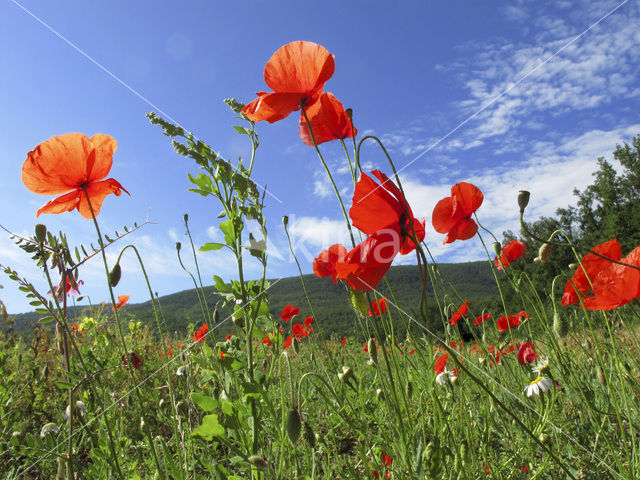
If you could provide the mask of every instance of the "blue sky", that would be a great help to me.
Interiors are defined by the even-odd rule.
[[[615,145],[639,135],[640,8],[637,1],[392,2],[351,1],[305,2],[185,2],[177,8],[175,2],[56,2],[3,0],[0,4],[0,63],[0,167],[0,223],[14,233],[32,234],[36,210],[51,198],[29,193],[19,178],[27,152],[51,136],[72,132],[109,134],[119,142],[111,173],[132,195],[106,198],[99,220],[105,233],[145,220],[149,211],[152,222],[109,251],[112,259],[127,242],[139,246],[154,289],[161,295],[193,287],[176,261],[175,241],[184,241],[183,213],[190,213],[190,228],[198,245],[217,239],[218,204],[189,192],[186,172],[198,173],[193,163],[174,154],[168,139],[144,118],[148,111],[162,111],[232,161],[249,154],[249,144],[231,128],[238,123],[222,100],[230,96],[249,103],[255,92],[267,89],[262,77],[265,62],[281,46],[293,40],[315,41],[335,55],[336,72],[324,87],[352,109],[360,134],[371,133],[383,139],[399,169],[415,215],[427,218],[427,244],[439,262],[479,260],[484,254],[478,239],[442,246],[443,237],[429,226],[434,205],[459,181],[470,181],[482,189],[486,198],[477,215],[499,238],[505,229],[517,230],[516,191],[527,188],[533,194],[528,218],[549,214],[573,202],[572,190],[589,184],[599,156],[610,157]],[[261,140],[254,171],[256,181],[268,187],[269,278],[296,275],[281,226],[282,216],[287,214],[304,273],[311,273],[311,258],[330,245],[345,238],[344,221],[313,149],[302,144],[297,133],[297,113],[276,124],[258,124]],[[52,231],[65,230],[72,245],[96,242],[92,224],[75,212],[38,218]],[[0,263],[12,266],[46,292],[42,275],[5,235],[0,237]],[[149,300],[133,257],[126,257],[117,294],[129,294],[133,303]],[[321,149],[335,174],[346,202],[350,203],[352,188],[340,145],[325,144]],[[89,262],[79,274],[91,303],[108,299],[100,262]],[[214,273],[226,279],[234,277],[235,265],[218,251],[199,255],[206,284]],[[7,276],[3,276],[0,297],[12,314],[31,309]],[[362,156],[365,167],[390,170],[377,150],[367,147]],[[248,264],[249,277],[259,274],[255,265]]]

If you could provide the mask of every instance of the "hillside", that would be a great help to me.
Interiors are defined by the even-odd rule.
[[[453,285],[463,298],[474,301],[474,311],[495,301],[496,287],[489,264],[487,261],[456,264],[438,264],[439,280],[436,284],[441,298],[449,298],[450,302],[457,305],[461,300],[454,295]],[[349,305],[344,285],[334,284],[327,278],[320,279],[313,275],[305,275],[304,279],[316,317],[316,332],[325,335],[352,335],[356,326],[354,313]],[[159,297],[166,332],[178,332],[185,331],[189,323],[201,324],[204,320],[195,289],[191,289]],[[395,266],[390,269],[387,279],[392,288],[398,305],[404,310],[410,313],[416,308],[420,291],[420,280],[415,266]],[[271,313],[277,316],[285,305],[290,304],[301,307],[301,316],[311,315],[299,277],[290,277],[271,281],[271,287],[268,291]],[[137,304],[129,304],[123,309],[128,315],[151,325],[155,325],[152,305],[149,301]],[[14,328],[19,331],[28,329],[38,320],[38,314],[31,312],[12,316],[15,321]],[[212,310],[219,298],[213,286],[204,288]],[[69,318],[82,316],[88,307],[76,307],[70,310]],[[392,298],[383,282],[380,287],[382,293]],[[228,326],[223,326],[220,331],[230,330],[233,326],[228,322]],[[430,307],[434,315],[437,310],[432,301]],[[222,318],[226,318],[227,312],[222,311]],[[429,284],[430,297],[434,298]]]

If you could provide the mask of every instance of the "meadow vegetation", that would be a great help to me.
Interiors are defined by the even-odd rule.
[[[59,214],[76,210],[96,232],[96,246],[81,246],[38,223],[33,236],[13,238],[41,269],[52,293],[42,292],[9,265],[1,265],[8,281],[16,282],[39,314],[38,323],[25,334],[1,308],[6,327],[0,335],[0,468],[3,478],[115,479],[450,479],[505,478],[635,479],[640,477],[640,377],[637,299],[640,295],[639,200],[640,136],[614,150],[615,166],[601,158],[593,185],[577,193],[577,207],[562,208],[554,218],[525,219],[527,205],[537,200],[522,190],[512,207],[520,210],[522,230],[499,239],[483,228],[478,215],[484,193],[466,181],[452,186],[451,195],[434,205],[432,223],[440,238],[426,238],[424,221],[414,217],[392,160],[370,173],[361,170],[360,146],[366,141],[385,148],[376,137],[358,138],[352,113],[323,88],[334,72],[333,55],[312,42],[294,42],[279,49],[265,66],[265,80],[271,89],[246,105],[232,99],[226,100],[237,121],[234,129],[252,147],[248,162],[232,164],[202,140],[152,113],[147,117],[170,138],[177,153],[194,161],[200,173],[188,176],[193,193],[209,198],[219,215],[222,242],[177,247],[182,259],[194,259],[192,296],[159,303],[145,274],[150,299],[146,310],[127,307],[129,297],[118,291],[122,262],[142,262],[145,253],[128,243],[139,224],[107,236],[98,222],[101,203],[128,191],[109,175],[117,144],[109,135],[66,134],[44,142],[26,156],[22,181],[35,194],[60,195],[37,212]],[[313,262],[314,276],[287,280],[267,279],[268,227],[264,213],[265,191],[251,175],[259,145],[256,123],[279,120],[300,110],[299,134],[303,142],[316,150],[342,209],[351,244],[328,246]],[[102,258],[110,303],[74,311],[68,298],[82,288],[82,266],[91,257]],[[430,256],[429,243],[479,241],[486,247],[487,263],[440,267]],[[322,143],[341,142],[353,180],[353,198],[345,203],[322,156]],[[232,253],[238,268],[235,278],[202,279],[197,266],[198,255],[216,255],[222,248]],[[246,262],[256,262],[263,268],[261,278],[245,278]],[[415,255],[415,265],[390,269],[398,255]],[[166,319],[171,309],[188,318],[180,324]],[[106,249],[120,252],[116,264],[107,262]]]

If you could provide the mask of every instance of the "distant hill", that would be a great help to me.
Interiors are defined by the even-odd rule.
[[[497,288],[488,261],[453,264],[439,264],[436,269],[438,273],[436,287],[440,299],[457,306],[461,299],[473,301],[472,309],[477,312],[496,303]],[[324,335],[352,335],[356,330],[356,317],[349,304],[345,288],[342,284],[333,284],[330,279],[317,277],[313,275],[305,275],[304,279],[316,317],[314,325],[317,333]],[[195,288],[159,297],[165,332],[184,332],[189,323],[200,325],[204,320]],[[412,314],[417,308],[420,291],[420,281],[417,268],[413,266],[393,266],[386,277],[393,290],[397,304],[405,311]],[[299,277],[289,277],[278,280],[270,280],[272,286],[268,291],[271,313],[277,316],[285,305],[291,304],[301,308],[300,314],[302,318],[311,314]],[[129,316],[148,324],[155,330],[155,319],[151,301],[137,304],[129,304],[123,309]],[[11,316],[15,321],[14,328],[18,331],[28,330],[39,318],[38,314],[31,312]],[[205,293],[211,310],[220,297],[213,286],[205,287]],[[69,318],[85,315],[86,307],[73,307],[69,313]],[[379,286],[383,294],[391,298],[384,281]],[[232,331],[233,325],[228,321],[220,332]],[[432,315],[437,314],[437,308],[433,300],[429,305]],[[430,298],[433,299],[433,290],[429,284],[428,290]],[[230,312],[221,311],[221,315],[224,319]],[[210,326],[212,320],[206,319]],[[459,292],[460,298],[453,292]]]

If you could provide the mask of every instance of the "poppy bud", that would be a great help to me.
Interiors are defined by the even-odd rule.
[[[539,249],[538,256],[539,257],[541,262],[546,262],[549,258],[552,252],[553,248],[551,244],[547,243],[543,243]]]
[[[596,377],[598,381],[601,385],[606,386],[607,382],[606,376],[602,367],[598,366],[596,373]]]
[[[287,217],[286,215],[282,217],[282,222],[285,227],[288,225],[289,220],[288,215]]]
[[[35,227],[35,234],[36,238],[39,243],[44,243],[46,239],[47,229],[45,225],[41,224],[37,224]]]
[[[370,358],[373,363],[377,363],[377,349],[376,344],[373,338],[368,339],[367,347],[369,355]]]
[[[353,110],[351,108],[347,108],[345,111],[345,112],[347,116],[350,120],[353,118]]]
[[[300,346],[299,345],[299,341],[294,337],[292,341],[293,345],[294,352],[297,354],[299,353]]]
[[[263,468],[263,469],[268,467],[268,463],[267,462],[262,456],[258,455],[252,455],[247,459],[249,463],[259,468]]]
[[[493,242],[492,246],[494,253],[498,256],[500,256],[502,252],[502,247],[500,243],[498,242]]]
[[[539,436],[539,441],[543,444],[549,443],[550,437],[549,435],[545,433],[541,433]]]
[[[217,306],[216,306],[213,312],[212,319],[214,324],[215,324],[219,323],[220,319],[220,316],[219,311]]]
[[[307,422],[303,422],[303,437],[308,446],[313,449],[315,446],[316,442],[316,438],[312,429],[308,423]]]
[[[568,267],[570,270],[574,270],[577,269],[578,265],[579,264],[573,263],[572,263],[568,265]]]
[[[188,221],[188,219],[189,217],[187,213],[185,213],[184,215],[184,219],[185,225]]]
[[[413,391],[413,383],[409,381],[410,382],[407,382],[406,390],[407,398],[410,399],[411,399]]]
[[[300,437],[302,424],[301,423],[301,419],[297,409],[294,408],[289,411],[286,422],[286,428],[288,436],[292,444],[295,445]]]
[[[119,264],[120,263],[116,263],[112,269],[109,274],[109,280],[112,287],[116,287],[119,282],[121,278],[121,268]]]
[[[568,331],[568,326],[566,320],[556,311],[555,313],[554,311],[553,328],[554,332],[558,338],[563,338],[567,335]]]
[[[144,429],[145,423],[144,418],[142,417],[140,417],[140,423],[139,425],[141,430]]]
[[[181,249],[181,242],[176,242],[176,250],[179,252]]]
[[[521,213],[523,213],[529,202],[530,198],[530,192],[528,191],[520,190],[517,198]]]

